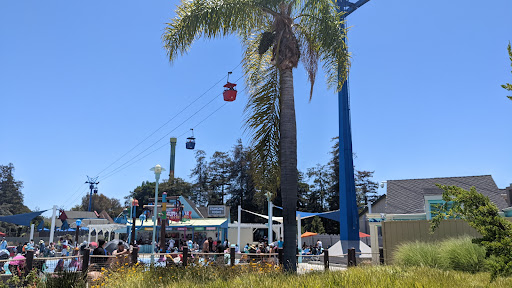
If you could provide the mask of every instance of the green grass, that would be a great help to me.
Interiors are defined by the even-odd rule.
[[[485,261],[486,249],[479,245],[472,243],[470,237],[461,237],[463,238],[450,239],[442,242],[440,248],[441,258],[443,262],[443,266],[447,269],[474,273],[486,270],[485,269]]]
[[[409,267],[414,266],[436,268],[468,272],[472,273],[481,272],[486,270],[485,259],[485,248],[471,242],[471,237],[465,237],[448,239],[444,241],[435,243],[413,242],[401,244],[398,248],[394,255],[396,263],[399,265]]]
[[[105,278],[94,283],[94,287],[124,287],[128,288],[167,287],[275,287],[281,288],[294,287],[451,287],[512,287],[512,278],[499,278],[490,283],[490,273],[479,273],[473,274],[455,271],[446,271],[425,267],[375,266],[358,267],[338,272],[317,272],[300,275],[281,273],[272,269],[255,267],[249,269],[237,267],[233,268],[227,267],[202,267],[172,268],[159,268],[144,272],[142,268],[126,268],[110,273],[105,273]]]
[[[436,268],[444,268],[444,261],[441,260],[440,248],[438,244],[430,243],[425,243],[416,241],[418,242],[412,242],[399,245],[394,255],[396,263],[403,266],[414,266]]]

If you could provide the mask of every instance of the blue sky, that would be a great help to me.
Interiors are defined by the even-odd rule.
[[[156,1],[1,1],[0,8],[0,106],[1,115],[0,164],[12,163],[16,166],[15,178],[24,181],[25,204],[32,208],[48,209],[54,204],[68,208],[76,204],[86,192],[86,175],[96,175],[170,119],[176,117],[150,138],[100,175],[99,191],[110,197],[122,198],[143,181],[155,179],[149,169],[157,163],[169,167],[168,135],[179,136],[176,163],[176,175],[187,179],[194,164],[194,153],[183,148],[188,129],[194,127],[198,147],[211,156],[215,150],[228,151],[240,137],[246,145],[249,139],[242,127],[247,96],[241,92],[236,102],[229,103],[198,125],[201,121],[224,104],[221,98],[222,84],[214,85],[240,62],[242,50],[236,38],[197,41],[189,53],[170,65],[162,47],[161,36],[179,1]],[[512,39],[512,1],[494,0],[485,7],[481,1],[444,1],[441,5],[426,1],[372,0],[349,17],[349,46],[353,56],[350,80],[353,144],[357,169],[375,170],[375,180],[481,175],[491,174],[501,189],[511,183],[512,104],[499,84],[512,81],[506,46]],[[318,77],[313,100],[309,103],[305,71],[300,67],[294,71],[298,134],[298,165],[301,170],[328,162],[332,138],[338,134],[337,95],[326,89],[322,74]],[[155,142],[143,155],[163,145],[161,149],[106,179],[109,171],[122,164]],[[177,117],[179,112],[212,86],[215,87]],[[241,78],[243,70],[239,67],[233,71],[233,79]],[[239,80],[240,91],[245,86]],[[196,112],[211,101],[203,110]]]

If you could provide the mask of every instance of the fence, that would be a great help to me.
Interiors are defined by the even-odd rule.
[[[453,237],[459,237],[464,235],[468,235],[474,237],[481,237],[481,235],[473,228],[468,225],[465,221],[456,219],[448,219],[442,221],[435,233],[430,233],[430,222],[426,220],[396,221],[386,221],[382,223],[383,246],[384,258],[385,263],[393,263],[393,254],[396,249],[401,243],[418,241],[425,242],[434,242]]]
[[[106,255],[91,255],[91,250],[87,249],[81,254],[64,257],[35,257],[34,251],[28,251],[25,258],[0,260],[0,272],[4,272],[1,278],[4,282],[11,275],[25,276],[34,269],[38,275],[46,275],[63,272],[87,273],[88,279],[92,280],[99,275],[101,271],[113,269],[120,266],[132,265],[136,263],[143,266],[168,267],[174,267],[178,266],[185,267],[192,265],[209,266],[227,266],[257,264],[269,264],[275,267],[283,264],[283,249],[278,249],[277,253],[235,253],[235,248],[230,248],[227,253],[209,253],[191,252],[185,247],[181,253],[165,253],[145,254],[139,254],[138,247],[134,247],[130,253],[128,249],[126,254],[114,256]],[[320,255],[296,255],[299,274],[311,271],[342,270],[349,266],[356,266],[359,261],[355,249],[349,249],[347,254],[334,257],[330,257],[327,249]]]

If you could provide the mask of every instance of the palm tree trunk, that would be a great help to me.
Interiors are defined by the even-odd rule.
[[[297,137],[294,98],[293,77],[292,68],[287,69],[280,69],[280,93],[281,97],[280,102],[280,160],[281,176],[280,181],[283,209],[284,246],[283,261],[285,271],[294,272],[297,270],[296,252],[297,226],[296,217],[298,182],[297,167]]]

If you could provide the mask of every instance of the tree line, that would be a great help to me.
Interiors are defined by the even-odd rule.
[[[182,195],[194,201],[197,206],[218,205],[225,205],[230,207],[230,216],[232,220],[237,220],[237,206],[241,205],[243,209],[267,215],[266,193],[271,191],[273,204],[282,208],[282,198],[278,183],[272,183],[265,187],[275,187],[271,190],[262,189],[258,181],[257,169],[254,165],[252,151],[239,140],[230,151],[215,151],[209,158],[205,151],[197,150],[195,156],[195,164],[190,174],[190,183],[179,177],[170,182],[165,179],[159,186],[159,195],[165,192],[169,195]],[[297,206],[299,211],[310,212],[325,212],[339,209],[339,144],[337,136],[330,151],[331,157],[329,163],[319,164],[304,171],[298,171],[298,199]],[[373,181],[373,171],[361,171],[356,169],[355,178],[358,208],[362,211],[368,205],[368,201],[374,201],[377,197],[378,184]],[[304,229],[310,232],[339,234],[339,225],[337,221],[314,217],[303,220]],[[142,206],[149,203],[149,199],[154,197],[155,182],[145,181],[125,197],[127,206],[133,197],[139,201],[138,214],[142,213]],[[267,220],[248,213],[242,213],[242,223],[263,223]],[[281,209],[274,209],[274,216],[282,216]]]

